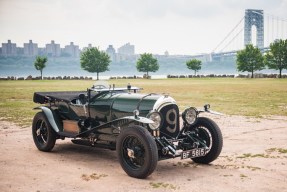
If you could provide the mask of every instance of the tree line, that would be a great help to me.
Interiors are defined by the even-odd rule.
[[[259,71],[263,69],[267,66],[270,70],[271,69],[279,70],[279,78],[283,77],[282,76],[282,71],[283,69],[287,69],[287,39],[285,40],[280,39],[270,44],[270,50],[267,51],[264,55],[259,48],[253,46],[252,44],[246,45],[245,49],[242,50],[237,52],[237,60],[236,58],[237,67],[238,71],[246,72],[251,72],[251,76],[253,79],[254,73],[255,71]]]
[[[251,44],[245,46],[245,49],[238,51],[236,58],[237,70],[241,72],[250,72],[252,79],[254,76],[254,72],[259,71],[265,68],[266,66],[271,69],[279,70],[279,78],[282,78],[282,69],[287,69],[287,39],[285,40],[280,39],[270,44],[270,49],[264,55],[259,48],[255,47]],[[81,68],[89,72],[93,73],[97,73],[97,81],[99,78],[99,73],[101,73],[109,70],[109,65],[111,62],[109,55],[103,51],[100,51],[97,47],[93,47],[87,49],[81,53],[80,62]],[[157,59],[150,53],[145,53],[140,55],[140,57],[136,63],[136,67],[139,72],[144,72],[146,77],[148,78],[150,72],[155,72],[159,69],[159,65]],[[185,62],[188,69],[193,70],[195,75],[201,68],[201,61],[196,59],[192,59]],[[42,80],[42,73],[44,68],[46,67],[47,57],[37,56],[34,65],[36,69],[40,71]]]

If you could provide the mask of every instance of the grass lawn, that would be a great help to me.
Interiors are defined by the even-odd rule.
[[[212,110],[218,111],[226,114],[252,116],[259,117],[267,115],[280,115],[287,116],[287,79],[244,79],[222,78],[204,78],[200,79],[171,79],[149,80],[142,79],[132,80],[109,80],[108,84],[116,84],[116,87],[125,86],[129,83],[134,86],[142,87],[144,93],[167,93],[176,100],[181,110],[189,106],[201,107],[205,104],[209,103]],[[39,105],[32,102],[33,94],[36,91],[52,91],[85,90],[92,85],[96,81],[84,80],[35,80],[33,81],[0,81],[0,115],[2,120],[12,121],[20,125],[30,125],[33,117],[36,112],[31,109]]]

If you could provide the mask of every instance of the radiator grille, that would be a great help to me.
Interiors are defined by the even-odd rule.
[[[178,135],[179,131],[179,110],[177,105],[173,104],[163,107],[160,111],[160,113],[161,113],[164,120],[163,119],[163,124],[161,128],[160,129],[160,136],[164,136],[168,138],[174,138]]]

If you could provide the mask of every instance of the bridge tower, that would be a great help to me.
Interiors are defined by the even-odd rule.
[[[255,45],[259,48],[264,48],[264,21],[263,10],[250,9],[246,9],[245,11],[245,15],[244,34],[244,45],[251,44],[252,42],[252,29],[251,31],[253,24],[256,28],[256,41],[257,45]]]

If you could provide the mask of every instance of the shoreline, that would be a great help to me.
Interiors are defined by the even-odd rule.
[[[149,76],[149,79],[163,79],[176,78],[174,79],[181,78],[251,78],[251,74],[211,74],[189,75],[185,75],[181,74],[177,75],[173,75],[167,74],[169,75],[153,75]],[[56,76],[50,75],[52,76],[43,76],[43,80],[96,80],[96,76],[92,75],[85,75],[87,76],[81,75],[76,75],[64,76],[58,75],[60,76]],[[145,75],[99,75],[99,80],[120,79],[146,79]],[[40,76],[35,76],[30,75],[26,76],[0,76],[0,80],[40,80]],[[254,78],[278,78],[280,74],[268,73],[254,73]],[[282,78],[287,78],[287,73],[282,73]]]

